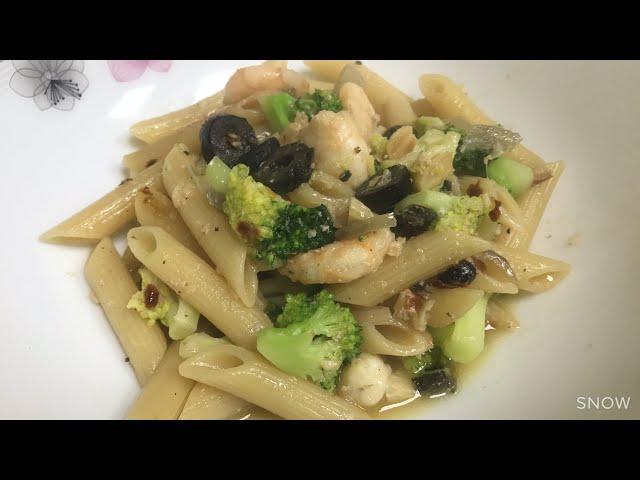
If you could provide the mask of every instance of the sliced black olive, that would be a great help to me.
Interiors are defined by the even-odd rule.
[[[261,143],[252,147],[251,149],[240,158],[238,163],[244,164],[248,166],[252,175],[257,171],[259,167],[263,162],[277,151],[280,146],[280,144],[276,138],[270,137]]]
[[[416,236],[432,228],[439,217],[434,210],[420,205],[412,205],[395,216],[397,223],[396,227],[392,228],[393,233],[397,236],[408,238]]]
[[[460,262],[441,273],[431,282],[432,285],[439,288],[454,288],[467,286],[476,278],[476,269],[473,263],[466,260],[461,260]]]
[[[455,392],[456,388],[456,382],[449,368],[445,367],[440,369],[430,370],[426,371],[418,377],[413,379],[415,386],[420,393],[425,396],[432,396]]]
[[[206,161],[210,161],[214,156],[218,156],[226,164],[230,167],[232,167],[239,163],[241,157],[257,144],[257,139],[254,130],[246,119],[232,115],[220,115],[218,116],[212,116],[207,119],[200,130],[200,140],[202,149],[202,153]]]
[[[302,143],[297,142],[279,147],[274,153],[261,163],[253,176],[254,179],[264,184],[279,194],[285,194],[294,190],[303,183],[307,182],[310,179],[312,172],[313,149]]]
[[[363,183],[356,189],[355,196],[375,213],[378,214],[388,213],[393,211],[394,205],[411,192],[411,176],[409,170],[403,165],[395,165],[371,177]]]
[[[389,127],[382,135],[388,139],[390,139],[393,134],[399,129],[403,127],[405,125],[394,125],[396,126]]]

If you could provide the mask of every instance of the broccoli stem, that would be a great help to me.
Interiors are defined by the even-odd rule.
[[[507,189],[515,199],[530,188],[533,182],[533,170],[529,167],[506,157],[500,157],[490,162],[487,168],[487,176]]]
[[[222,194],[226,193],[228,178],[231,170],[219,157],[215,156],[209,163],[206,168],[205,173],[206,178],[209,184],[214,191]]]
[[[284,129],[290,122],[294,120],[296,112],[296,99],[292,96],[284,92],[280,92],[263,98],[260,102],[264,113],[266,117],[270,127],[274,132],[278,132]]]
[[[468,363],[475,359],[482,351],[484,347],[485,331],[485,315],[489,296],[485,295],[472,306],[463,316],[459,318],[452,324],[445,327],[435,328],[430,329],[436,345],[441,347],[444,354],[455,362],[464,363]]]
[[[451,209],[453,202],[453,197],[445,193],[431,190],[424,190],[419,192],[409,195],[399,202],[398,203],[395,208],[395,212],[398,213],[412,205],[419,205],[433,210],[440,216],[442,216]]]

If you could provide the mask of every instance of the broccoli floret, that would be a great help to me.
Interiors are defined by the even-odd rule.
[[[487,162],[513,149],[521,140],[520,134],[505,129],[499,125],[471,125],[466,130],[447,124],[447,131],[453,131],[461,134],[453,164],[456,175],[469,175],[487,178]]]
[[[172,291],[159,278],[146,268],[140,268],[139,272],[141,280],[141,289],[132,296],[127,305],[127,308],[136,310],[143,319],[147,320],[148,325],[152,326],[158,321],[165,317],[174,306],[176,299]],[[149,298],[149,302],[145,302],[145,291]],[[156,289],[154,294],[151,289]]]
[[[200,314],[195,308],[174,294],[169,287],[150,271],[142,267],[139,271],[141,278],[141,290],[135,293],[127,304],[127,308],[136,310],[139,314],[151,326],[158,320],[169,329],[169,337],[175,340],[180,340],[195,332]]]
[[[439,347],[433,347],[432,349],[420,355],[416,356],[403,357],[402,361],[404,368],[408,371],[412,378],[418,377],[427,371],[443,368],[448,366],[450,362]]]
[[[383,160],[387,153],[387,149],[388,139],[382,135],[378,134],[379,133],[374,133],[370,139],[370,143],[373,155]]]
[[[449,210],[441,216],[435,226],[436,231],[451,230],[467,233],[471,235],[475,234],[483,215],[486,215],[491,209],[481,197],[472,197],[464,195],[465,196],[453,196],[453,201]]]
[[[424,190],[434,188],[441,184],[446,177],[454,172],[453,161],[459,142],[460,134],[454,131],[446,131],[436,128],[432,128],[427,130],[418,140],[413,150],[402,158],[384,161],[382,165],[386,168],[399,163],[405,165],[411,172],[415,189]]]
[[[277,301],[273,299],[268,299],[264,311],[271,320],[275,322],[278,316],[282,313],[283,307],[282,303]]]
[[[458,196],[450,195],[442,192],[426,190],[407,196],[396,205],[395,209],[396,215],[412,205],[419,205],[434,210],[438,215],[438,220],[435,226],[435,230],[440,231],[449,230],[460,231],[471,235],[475,234],[482,218],[485,215],[491,210],[490,202],[485,201],[485,197]]]
[[[420,138],[425,134],[427,130],[432,129],[436,129],[444,131],[447,131],[447,126],[440,118],[436,117],[422,116],[415,120],[413,126],[414,132],[416,137]]]
[[[310,118],[322,110],[327,110],[335,112],[340,112],[343,108],[342,103],[337,95],[329,90],[323,90],[317,89],[311,94],[306,94],[298,99],[296,101],[295,108],[299,111],[303,112]]]
[[[266,358],[283,371],[316,383],[328,390],[334,390],[340,372],[343,366],[359,354],[362,341],[361,328],[349,309],[341,306],[333,301],[333,295],[323,290],[312,297],[302,294],[288,294],[282,313],[276,318],[275,327],[262,330],[257,338],[257,349]]]
[[[234,231],[251,246],[254,258],[265,261],[271,266],[275,266],[290,257],[307,251],[319,248],[335,240],[335,229],[330,213],[324,205],[312,208],[305,208],[286,201],[263,184],[255,181],[249,174],[249,168],[240,163],[232,169],[228,177],[227,192],[223,208]]]
[[[459,176],[468,175],[486,178],[487,176],[487,169],[486,160],[491,154],[491,150],[479,148],[471,149],[462,149],[458,146],[453,162],[455,174]]]

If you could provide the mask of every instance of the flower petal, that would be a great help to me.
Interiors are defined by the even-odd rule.
[[[79,72],[83,72],[85,64],[83,60],[73,60],[71,65],[70,68]]]
[[[147,67],[148,61],[144,60],[109,60],[107,62],[110,70],[115,80],[121,82],[126,82],[134,80],[138,78],[143,74]]]
[[[30,60],[30,62],[33,66],[36,69],[41,71],[42,72],[50,71],[50,65],[49,65],[47,60]]]
[[[33,69],[40,70],[34,64],[32,60],[12,60],[13,65],[16,70],[27,69]]]
[[[42,82],[40,77],[36,78],[32,77],[28,77],[21,74],[20,71],[15,71],[12,76],[9,83],[10,88],[14,91],[19,95],[29,98],[34,97],[35,92],[38,87]]]
[[[75,100],[73,96],[69,95],[65,95],[65,96],[58,100],[57,103],[53,103],[53,107],[58,110],[67,111],[72,109],[75,103]]]
[[[149,60],[148,63],[149,68],[154,71],[159,72],[168,72],[172,65],[172,60]]]
[[[32,68],[23,68],[16,71],[21,74],[23,76],[31,78],[39,79],[43,76],[42,72]]]
[[[46,93],[46,88],[39,88],[38,91],[34,97],[34,101],[40,110],[45,110],[49,109],[52,105],[51,99],[49,97]]]
[[[69,80],[75,83],[78,89],[78,93],[82,94],[85,91],[89,84],[89,82],[85,75],[82,73],[73,69],[69,69],[60,76],[60,80]]]
[[[73,62],[72,60],[54,60],[56,61],[52,61],[53,66],[52,71],[55,72],[60,73],[60,74],[64,72],[70,68]]]

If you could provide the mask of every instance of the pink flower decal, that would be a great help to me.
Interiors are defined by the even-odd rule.
[[[171,68],[172,62],[171,60],[109,60],[107,62],[110,70],[115,80],[119,82],[129,82],[138,79],[144,72],[148,68],[157,72],[166,72]]]

